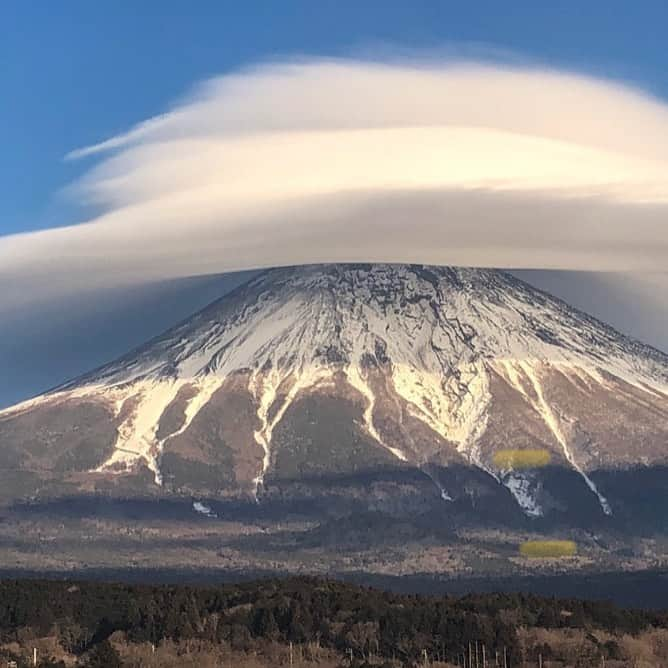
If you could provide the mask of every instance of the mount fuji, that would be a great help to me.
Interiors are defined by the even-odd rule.
[[[515,513],[529,521],[585,513],[612,521],[618,515],[630,518],[665,507],[666,497],[647,503],[647,495],[664,493],[664,488],[629,491],[629,481],[668,462],[668,355],[624,336],[591,317],[501,271],[402,265],[326,265],[268,270],[170,330],[123,357],[40,396],[0,412],[0,468],[13,477],[12,498],[40,498],[79,493],[130,494],[240,499],[262,504],[278,498],[318,496],[326,480],[359,479],[354,496],[375,507],[415,509],[416,490],[440,513]]]

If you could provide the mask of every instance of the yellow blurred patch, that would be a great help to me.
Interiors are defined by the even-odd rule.
[[[551,454],[545,449],[507,449],[497,451],[493,457],[493,462],[498,469],[504,470],[537,468],[547,466],[551,460]]]
[[[524,556],[530,558],[557,558],[574,556],[577,552],[577,546],[574,541],[566,540],[538,540],[534,541],[528,541],[520,545],[520,553]]]

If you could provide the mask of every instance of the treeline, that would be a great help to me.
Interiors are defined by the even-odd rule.
[[[577,629],[602,629],[614,634],[636,634],[649,627],[668,628],[668,613],[623,609],[610,603],[567,599],[545,598],[527,594],[474,594],[457,598],[396,594],[339,582],[308,578],[294,578],[209,587],[125,585],[119,584],[25,580],[0,581],[0,636],[4,646],[25,637],[28,629],[35,637],[56,636],[63,649],[73,655],[92,657],[103,653],[109,666],[111,649],[107,639],[116,632],[122,632],[129,642],[158,644],[167,638],[178,642],[194,639],[228,645],[238,652],[256,646],[258,639],[276,643],[314,643],[361,661],[373,656],[412,665],[428,656],[457,665],[470,646],[484,647],[488,657],[504,653],[511,667],[526,657],[526,648],[519,645],[518,628]],[[616,650],[612,646],[600,650],[612,656]]]

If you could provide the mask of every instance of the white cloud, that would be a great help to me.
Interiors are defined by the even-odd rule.
[[[96,287],[264,266],[327,261],[402,261],[491,266],[616,271],[664,271],[668,264],[668,106],[624,85],[538,68],[504,68],[462,63],[389,63],[320,60],[264,66],[209,81],[169,111],[103,143],[72,152],[71,158],[96,156],[101,159],[71,191],[83,201],[94,202],[102,211],[95,219],[76,226],[0,238],[0,308]]]

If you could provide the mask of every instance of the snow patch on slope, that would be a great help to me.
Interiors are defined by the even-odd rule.
[[[184,381],[164,380],[140,381],[127,388],[115,388],[108,394],[117,396],[115,403],[118,417],[126,403],[136,404],[128,408],[128,414],[117,429],[118,434],[113,451],[109,458],[94,470],[96,472],[121,473],[132,468],[143,461],[153,473],[155,484],[162,485],[163,481],[160,465],[160,460],[166,441],[185,432],[203,406],[207,404],[213,393],[221,386],[223,379],[204,377],[188,383]],[[161,439],[157,437],[161,419],[166,409],[186,384],[191,385],[196,392],[188,401],[184,411],[184,420],[181,426],[174,432]]]
[[[184,411],[184,419],[182,425],[174,432],[161,439],[156,439],[154,443],[153,452],[153,466],[151,470],[154,472],[154,480],[157,485],[162,486],[163,482],[163,478],[159,463],[163,453],[165,444],[168,439],[176,437],[184,433],[189,427],[194,419],[200,411],[210,400],[212,396],[221,386],[224,380],[216,377],[203,377],[190,384],[196,392],[188,401]],[[160,418],[155,426],[154,434],[157,434]],[[182,383],[179,387],[183,387],[187,383]]]
[[[537,491],[535,481],[530,474],[516,471],[511,471],[501,477],[502,482],[509,490],[522,510],[530,517],[540,517],[545,513],[537,498]]]
[[[193,509],[198,513],[212,519],[217,519],[218,515],[213,511],[211,507],[199,501],[193,501]]]
[[[411,415],[423,422],[448,442],[454,443],[458,451],[471,463],[497,479],[496,475],[483,461],[480,450],[480,441],[487,427],[488,419],[488,410],[491,399],[488,376],[483,360],[477,360],[471,363],[459,366],[446,380],[438,374],[421,372],[414,368],[403,366],[394,366],[392,376],[397,393],[407,402]]]
[[[561,448],[565,458],[573,468],[583,479],[588,488],[595,494],[603,511],[607,515],[612,515],[612,510],[608,501],[600,492],[594,483],[578,463],[561,428],[559,420],[545,398],[540,379],[532,365],[526,361],[518,361],[505,360],[498,362],[510,384],[520,392],[534,409],[539,414]],[[529,384],[529,389],[524,385],[522,374]]]
[[[254,438],[264,451],[262,470],[253,480],[256,495],[271,464],[271,442],[274,429],[279,423],[287,410],[301,390],[313,387],[324,381],[331,380],[332,374],[328,369],[314,367],[310,369],[302,369],[301,373],[294,378],[272,368],[268,372],[256,371],[249,380],[249,390],[256,400],[258,405],[257,414],[261,424],[260,428],[254,432]],[[286,383],[291,383],[289,389],[283,398],[278,397],[278,390]],[[277,399],[281,402],[273,415],[270,419],[269,412]]]
[[[160,475],[156,454],[156,435],[161,417],[164,411],[175,397],[180,384],[175,382],[143,382],[134,387],[135,393],[128,397],[124,402],[136,402],[124,420],[117,428],[118,435],[112,455],[94,471],[101,472],[130,469],[140,461],[144,461],[157,479]]]
[[[363,419],[368,432],[381,446],[389,451],[398,459],[403,462],[409,461],[406,455],[402,450],[386,444],[376,429],[373,423],[373,415],[376,399],[371,388],[359,368],[351,365],[346,370],[346,375],[349,383],[354,388],[366,399],[366,405],[363,414]]]

